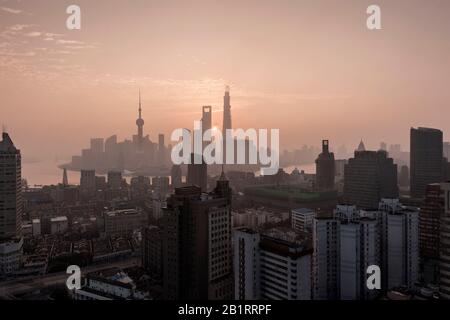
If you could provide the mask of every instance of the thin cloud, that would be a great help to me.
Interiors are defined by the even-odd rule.
[[[23,10],[17,9],[6,7],[0,7],[1,10],[8,13],[15,14],[20,14],[25,12],[21,11]]]

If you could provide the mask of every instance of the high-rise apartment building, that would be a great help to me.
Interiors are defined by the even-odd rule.
[[[410,133],[410,192],[412,197],[419,198],[423,198],[425,195],[427,184],[442,182],[443,176],[443,135],[442,130],[426,128],[411,128]]]
[[[181,166],[179,165],[173,165],[171,171],[171,184],[172,188],[178,188],[182,186],[182,173]]]
[[[386,151],[355,151],[355,157],[351,158],[345,167],[344,180],[344,198],[346,202],[357,206],[363,209],[376,209],[381,198],[398,198],[397,171],[397,167],[392,158],[388,158]]]
[[[340,258],[339,254],[340,246],[340,237],[339,230],[340,222],[331,215],[319,215],[314,218],[313,229],[313,270],[312,274],[313,284],[313,300],[338,300],[340,295]]]
[[[0,239],[7,239],[21,237],[22,217],[22,191],[21,168],[21,155],[20,150],[16,149],[10,137],[7,133],[3,133],[3,139],[0,143]]]
[[[108,181],[108,185],[111,190],[120,190],[122,186],[123,179],[122,177],[122,173],[119,171],[109,171],[107,175]]]
[[[311,300],[311,268],[312,248],[310,240],[292,230],[288,231],[280,229],[271,229],[260,234],[248,228],[240,228],[233,231],[235,287],[235,300],[254,300],[258,299],[273,300]]]
[[[340,268],[340,300],[370,300],[376,297],[378,294],[377,290],[369,290],[366,285],[367,275],[367,268],[372,265],[380,266],[380,251],[379,240],[380,236],[378,228],[378,223],[376,219],[371,217],[360,217],[355,220],[341,221],[340,226]]]
[[[212,193],[202,193],[200,187],[192,186],[175,189],[175,193],[167,200],[167,207],[163,209],[163,283],[165,299],[186,299],[190,300],[207,299],[211,300],[232,299],[233,295],[232,251],[231,242],[231,193],[228,183],[223,174]]]
[[[2,141],[0,141],[0,278],[10,274],[19,269],[23,244],[22,233],[22,212],[23,208],[21,170],[21,155],[20,150],[15,147],[9,135],[5,131],[2,136]]]
[[[319,190],[334,190],[335,186],[335,162],[334,153],[329,152],[329,140],[323,140],[322,145],[322,152],[316,160],[316,188]]]
[[[162,280],[162,258],[163,254],[162,249],[162,235],[161,228],[154,226],[148,226],[143,229],[142,252],[142,265],[154,280]]]
[[[192,154],[191,157],[191,162],[188,166],[187,185],[190,186],[197,186],[201,188],[202,192],[207,192],[207,164],[205,163],[202,155]]]
[[[440,184],[436,183],[427,186],[424,200],[419,212],[419,235],[420,257],[422,280],[426,283],[438,284],[439,280],[439,264],[440,242],[440,220],[444,213],[445,200],[443,190]]]
[[[91,196],[95,193],[96,189],[96,177],[95,170],[81,170],[80,183],[80,192],[83,197],[87,197]]]
[[[398,199],[382,199],[379,206],[379,209],[382,215],[383,223],[382,238],[386,240],[382,253],[383,267],[382,271],[385,275],[385,289],[389,290],[400,287],[405,287],[412,289],[419,279],[419,209],[401,205]]]

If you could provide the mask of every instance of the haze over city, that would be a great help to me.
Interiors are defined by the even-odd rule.
[[[330,138],[335,149],[344,143],[350,151],[363,139],[368,149],[377,149],[381,141],[401,144],[404,150],[409,150],[409,127],[424,126],[445,129],[450,112],[448,108],[450,98],[448,89],[450,44],[446,32],[450,26],[448,1],[433,1],[433,5],[424,6],[427,1],[377,1],[382,9],[383,29],[373,33],[366,28],[366,8],[372,1],[286,1],[281,5],[273,7],[273,1],[165,1],[161,3],[141,0],[125,1],[78,1],[82,14],[82,29],[71,31],[66,29],[66,8],[72,1],[27,1],[1,0],[0,5],[0,93],[3,97],[0,119],[20,147],[25,161],[44,161],[56,158],[66,159],[88,145],[90,137],[107,137],[115,133],[122,139],[134,134],[139,88],[143,98],[143,116],[146,120],[145,132],[155,142],[159,132],[169,135],[175,128],[192,126],[201,116],[201,105],[213,105],[213,125],[221,125],[222,98],[225,85],[231,85],[234,128],[279,128],[281,149],[300,148],[305,144],[318,146],[322,138]]]

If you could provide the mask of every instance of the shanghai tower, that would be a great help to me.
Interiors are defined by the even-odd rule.
[[[223,127],[222,131],[224,142],[223,149],[224,163],[226,163],[226,155],[227,137],[226,132],[227,134],[227,129],[232,129],[231,108],[230,99],[231,101],[230,94],[230,88],[228,85],[226,88],[224,99],[223,123]]]

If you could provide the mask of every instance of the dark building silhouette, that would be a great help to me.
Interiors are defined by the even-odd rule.
[[[408,166],[404,165],[402,167],[401,165],[399,176],[399,185],[402,187],[408,187],[410,183],[409,174],[409,170]]]
[[[205,132],[211,129],[212,127],[212,107],[210,106],[204,106],[202,112],[202,120],[201,118],[202,124],[202,139],[205,135]],[[210,142],[207,141],[203,141],[203,146],[202,150],[206,149],[205,148]],[[209,137],[210,137],[213,135],[211,134]]]
[[[133,177],[130,182],[130,191],[131,199],[136,200],[144,200],[150,196],[150,192],[151,184],[150,177],[139,176],[137,177]]]
[[[227,85],[224,97],[223,121],[223,125],[222,129],[224,146],[223,153],[224,164],[225,162],[226,164],[226,144],[227,146],[226,130],[231,129],[232,129],[232,123],[231,108],[231,104],[230,89]]]
[[[15,147],[8,133],[4,132],[2,136],[2,141],[0,141],[0,241],[7,239],[20,238],[22,231],[22,214],[23,208],[22,191],[21,168],[21,155],[20,150]]]
[[[172,188],[178,188],[182,186],[182,173],[181,166],[179,165],[173,165],[171,171],[171,182]]]
[[[145,122],[143,118],[142,117],[142,113],[141,94],[139,90],[139,116],[137,120],[136,119],[136,124],[138,128],[137,137],[138,145],[138,149],[142,149],[143,140],[144,140],[143,130]]]
[[[162,250],[162,238],[161,229],[156,226],[148,226],[143,229],[142,254],[142,265],[154,280],[161,280],[162,278],[163,267],[162,260],[163,253]]]
[[[107,181],[108,185],[111,190],[120,190],[122,186],[122,180],[123,182],[122,173],[119,171],[109,171],[107,175]]]
[[[441,183],[441,187],[443,190],[445,200],[444,211],[442,215],[440,221],[440,239],[439,262],[439,291],[441,299],[450,300],[450,182]]]
[[[14,145],[8,134],[4,132],[2,136],[2,141],[0,141],[0,277],[14,274],[21,266],[22,255],[23,251],[22,224],[23,201],[22,192],[21,165],[21,153]]]
[[[388,158],[386,151],[355,151],[355,156],[349,160],[348,164],[345,165],[344,174],[344,199],[347,203],[352,204],[365,209],[374,209],[378,208],[379,202],[382,198],[398,198],[397,171],[397,167],[392,158]]]
[[[329,140],[322,140],[322,152],[316,160],[316,188],[320,190],[334,190],[335,174],[335,162],[334,153],[329,152]]]
[[[96,177],[95,170],[83,170],[81,171],[80,182],[80,192],[82,197],[87,197],[91,196],[95,193],[96,187]]]
[[[205,163],[202,155],[195,154],[191,154],[191,162],[188,166],[187,185],[190,186],[196,186],[200,187],[203,192],[207,192],[207,164]]]
[[[228,183],[223,174],[214,191],[208,194],[202,193],[200,187],[192,186],[175,189],[175,193],[167,200],[167,208],[163,208],[163,279],[163,290],[165,299],[174,299],[197,300],[204,299],[212,300],[233,299],[233,284],[231,234],[231,194]]]
[[[427,184],[442,182],[443,176],[443,134],[441,130],[426,128],[411,128],[410,135],[410,193],[413,198],[424,198]]]
[[[67,170],[65,167],[63,170],[63,180],[62,182],[63,186],[68,186],[69,182],[68,184],[68,179]]]
[[[423,276],[425,283],[438,283],[439,269],[440,236],[440,218],[444,213],[445,198],[440,184],[436,183],[437,184],[431,184],[426,187],[426,192],[424,201],[419,214],[419,242],[421,266]]]

